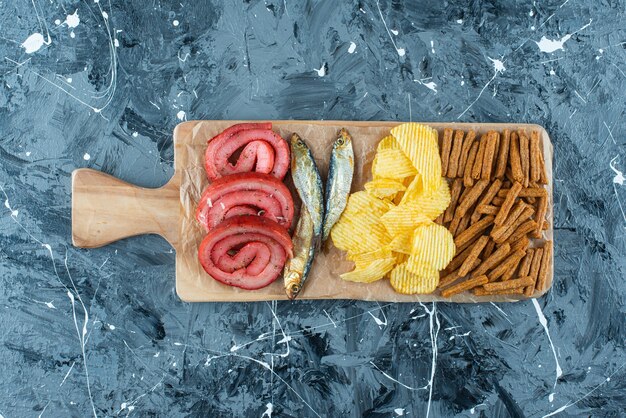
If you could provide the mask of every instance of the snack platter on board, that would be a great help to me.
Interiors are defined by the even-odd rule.
[[[192,302],[215,301],[259,301],[288,299],[281,278],[261,289],[247,290],[225,285],[208,276],[198,259],[198,248],[205,234],[195,215],[201,195],[209,183],[204,166],[204,158],[208,140],[232,125],[251,121],[222,121],[190,121],[179,124],[174,131],[174,176],[164,187],[156,189],[139,188],[94,170],[80,169],[73,173],[72,235],[75,246],[90,248],[98,247],[126,237],[149,233],[159,234],[169,241],[176,251],[176,290],[181,299]],[[354,264],[328,239],[316,256],[305,286],[298,296],[299,299],[351,299],[406,302],[425,301],[442,301],[464,303],[514,301],[542,295],[551,287],[553,272],[551,258],[541,289],[527,294],[492,294],[481,296],[468,292],[442,297],[439,291],[429,294],[408,295],[397,293],[386,279],[365,284],[341,280],[340,275],[354,269]],[[330,152],[339,130],[345,127],[350,133],[354,150],[354,175],[351,192],[360,191],[371,178],[371,168],[378,144],[399,122],[309,121],[271,121],[273,130],[286,140],[295,132],[309,145],[323,179],[327,175]],[[440,144],[446,128],[475,132],[478,137],[490,131],[518,130],[538,132],[545,163],[547,202],[546,222],[542,236],[547,241],[553,240],[552,195],[552,145],[546,130],[537,125],[523,124],[457,123],[423,123],[437,130]]]

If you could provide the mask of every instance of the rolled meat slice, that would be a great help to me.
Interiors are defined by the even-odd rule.
[[[270,219],[254,216],[239,215],[228,219],[209,231],[199,247],[199,260],[205,271],[214,279],[225,284],[249,290],[255,290],[266,286],[276,280],[281,273],[287,258],[292,256],[292,242],[286,229]]]
[[[252,172],[235,174],[220,178],[211,183],[204,192],[197,207],[196,218],[208,231],[215,227],[221,222],[229,218],[242,215],[257,215],[274,221],[284,228],[289,229],[292,223],[294,214],[294,204],[289,190],[280,180],[268,174],[256,173]]]
[[[290,159],[289,146],[283,138],[271,130],[272,123],[245,123],[233,125],[221,133],[209,140],[205,154],[205,167],[208,177],[212,180],[228,175],[251,171],[268,174],[282,180],[290,165]],[[240,150],[239,156],[235,154]]]

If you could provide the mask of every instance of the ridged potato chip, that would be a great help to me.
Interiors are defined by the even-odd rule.
[[[381,152],[379,151],[389,149],[395,150],[399,150],[401,149],[395,138],[391,135],[387,135],[380,141],[377,147],[377,152]]]
[[[409,158],[405,155],[403,151],[398,149],[383,149],[377,153],[372,166],[372,173],[374,178],[385,178],[402,179],[409,176],[415,176],[417,172],[416,169]]]
[[[369,283],[383,278],[388,272],[392,270],[396,262],[396,258],[391,258],[379,259],[373,262],[361,269],[357,269],[340,275],[343,280],[365,283]]]
[[[387,246],[385,246],[377,250],[365,253],[353,255],[349,258],[355,263],[357,269],[364,269],[368,265],[378,260],[383,259],[392,258],[396,257],[392,254],[392,250]]]
[[[357,214],[361,213],[370,214],[376,217],[380,217],[390,209],[391,205],[387,202],[372,196],[364,190],[350,195],[345,209],[342,215],[342,217],[348,214]]]
[[[408,231],[408,232],[395,235],[389,244],[390,249],[395,252],[409,255],[411,253],[412,247],[413,230]]]
[[[382,199],[386,199],[393,200],[398,192],[406,190],[406,186],[401,182],[397,180],[393,179],[385,178],[378,178],[380,179],[373,180],[365,184],[364,186],[367,192],[375,197]]]
[[[426,191],[431,191],[436,189],[439,185],[439,180],[441,176],[441,161],[438,146],[437,131],[427,126],[415,123],[405,123],[393,128],[391,132],[402,150],[410,160],[417,171],[421,175],[423,186]]]
[[[433,222],[450,204],[450,191],[446,179],[441,176],[441,161],[439,155],[436,131],[428,127],[410,123],[397,126],[378,145],[372,166],[373,180],[365,184],[365,190],[350,195],[345,211],[330,233],[335,246],[347,252],[347,257],[355,263],[355,270],[341,275],[344,280],[367,283],[384,278],[389,278],[394,289],[402,294],[431,293],[439,283],[439,271],[450,262],[456,249],[452,236],[447,229]]]
[[[431,223],[431,219],[423,213],[420,207],[418,207],[411,205],[401,205],[391,209],[381,217],[381,221],[390,235],[393,236],[413,231],[418,225]]]
[[[408,270],[415,273],[419,273],[422,263],[427,264],[438,270],[444,269],[453,258],[456,250],[452,234],[443,226],[432,223],[431,224],[417,227],[414,232],[411,255],[407,262],[407,266]]]
[[[423,294],[432,293],[436,288],[439,282],[439,272],[432,267],[430,271],[424,270],[425,275],[420,275],[412,273],[407,269],[407,263],[403,263],[396,266],[389,275],[391,284],[395,291],[404,294]]]
[[[331,230],[331,237],[334,245],[338,248],[351,253],[356,254],[374,251],[386,245],[391,241],[391,237],[387,233],[385,227],[378,220],[375,216],[363,214],[349,215],[344,214]]]

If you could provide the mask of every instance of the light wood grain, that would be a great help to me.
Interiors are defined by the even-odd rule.
[[[190,121],[179,124],[174,131],[175,175],[169,183],[160,189],[139,188],[104,174],[90,170],[77,170],[73,176],[73,239],[76,246],[97,247],[125,237],[146,233],[155,233],[164,236],[176,249],[176,287],[178,295],[185,301],[255,301],[287,299],[280,279],[264,289],[248,291],[223,285],[207,275],[198,262],[197,248],[205,233],[193,218],[198,199],[207,183],[202,162],[207,140],[232,124],[247,121]],[[466,303],[491,301],[506,302],[525,299],[524,295],[507,296],[503,295],[477,296],[470,294],[460,294],[446,300],[437,294],[408,296],[395,293],[386,279],[369,284],[346,282],[338,278],[340,274],[352,268],[352,264],[345,259],[343,252],[334,247],[329,240],[315,260],[310,276],[299,299],[354,299],[388,301],[445,301]],[[307,121],[273,121],[273,129],[285,138],[296,131],[310,144],[322,175],[327,173],[330,148],[339,128],[346,127],[354,138],[355,156],[355,174],[352,191],[362,190],[364,183],[370,179],[370,170],[376,143],[399,122]],[[543,235],[552,240],[552,147],[547,132],[539,125],[513,124],[485,124],[427,123],[442,133],[444,128],[475,130],[479,135],[490,130],[516,129],[539,130],[546,159],[546,169],[550,182],[548,186],[550,203],[548,212],[549,228]],[[552,285],[552,275],[548,277],[547,289]],[[541,296],[537,291],[532,297]]]
[[[145,234],[157,234],[162,236],[175,247],[178,245],[180,215],[179,183],[174,178],[161,188],[155,189],[141,188],[122,181],[105,173],[89,169],[77,169],[72,174],[72,241],[75,246],[86,248],[96,248],[124,238]]]

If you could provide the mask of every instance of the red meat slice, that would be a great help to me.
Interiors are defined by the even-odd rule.
[[[196,218],[208,231],[215,227],[221,222],[231,217],[242,215],[258,215],[276,222],[284,228],[289,229],[292,223],[294,214],[294,206],[292,197],[287,187],[279,180],[271,175],[252,172],[235,174],[220,178],[211,183],[204,192],[197,207]]]
[[[269,174],[282,180],[290,166],[290,152],[288,143],[281,137],[271,130],[271,123],[245,123],[233,125],[221,133],[209,140],[205,154],[205,167],[208,177],[212,180],[231,174],[254,171]],[[229,161],[237,151],[241,151],[234,164]]]
[[[225,284],[251,290],[262,288],[276,280],[281,273],[287,258],[292,256],[292,242],[286,229],[277,223],[269,219],[260,217],[243,215],[229,218],[210,230],[200,245],[199,250],[199,260],[204,269],[212,278]]]

